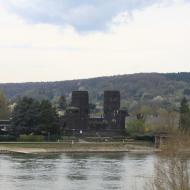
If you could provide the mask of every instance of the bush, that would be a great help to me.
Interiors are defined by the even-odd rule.
[[[17,141],[26,142],[43,142],[44,140],[44,136],[40,135],[20,135],[18,139],[17,140]]]
[[[11,135],[0,135],[0,142],[7,142],[16,141],[16,137]]]
[[[132,136],[135,140],[146,141],[154,142],[155,139],[153,135],[149,134],[144,134],[146,135],[136,135]]]
[[[44,137],[44,141],[48,141],[53,142],[60,140],[62,140],[61,136],[59,135],[49,135],[51,136],[46,136]]]
[[[132,134],[141,133],[141,134],[145,132],[145,122],[142,120],[132,120],[128,122],[127,127],[127,132],[131,135]]]
[[[190,161],[189,163],[190,157],[189,153],[190,141],[190,137],[188,133],[181,133],[180,131],[176,131],[176,133],[173,133],[171,137],[161,146],[161,150],[163,150],[158,154],[160,155],[156,161],[154,171],[155,171],[154,176],[153,178],[149,180],[144,188],[144,190],[190,190]]]

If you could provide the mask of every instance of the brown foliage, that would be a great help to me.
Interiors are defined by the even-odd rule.
[[[148,184],[145,189],[150,190],[190,190],[190,138],[189,134],[185,134],[178,131],[175,133],[173,133],[172,137],[166,142],[164,146],[162,146],[162,151],[159,156],[155,164],[155,171],[153,179]]]

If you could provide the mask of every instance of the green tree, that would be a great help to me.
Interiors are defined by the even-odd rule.
[[[58,117],[56,110],[48,100],[43,100],[40,105],[39,122],[41,131],[43,131],[43,133],[49,134],[49,133],[53,134],[57,134],[59,132]]]
[[[31,98],[24,97],[24,98],[18,100],[17,104],[14,109],[12,115],[12,125],[16,132],[21,133],[21,134],[30,133],[38,130],[39,120],[40,105],[39,102]]]
[[[127,130],[130,135],[135,134],[143,134],[145,131],[145,122],[142,120],[135,119],[137,120],[132,120],[127,123]]]
[[[12,125],[16,132],[17,130],[18,134],[28,134],[32,133],[39,134],[44,133],[42,134],[47,134],[49,133],[54,134],[58,132],[58,117],[56,111],[56,109],[52,107],[51,103],[48,100],[44,100],[40,103],[37,101],[31,98],[24,97],[18,101],[16,106],[12,114]]]
[[[184,97],[181,102],[180,111],[180,128],[183,130],[189,130],[190,128],[190,110],[187,99]]]
[[[0,117],[1,121],[3,119],[8,119],[10,115],[10,112],[8,106],[8,102],[3,92],[0,91]]]

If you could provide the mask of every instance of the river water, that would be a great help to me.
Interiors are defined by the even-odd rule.
[[[65,154],[43,155],[0,155],[0,190],[110,190],[114,189],[123,190],[142,190],[147,181],[153,176],[154,164],[156,157],[154,154],[145,154],[123,153],[108,153],[82,154],[76,153],[78,154]]]

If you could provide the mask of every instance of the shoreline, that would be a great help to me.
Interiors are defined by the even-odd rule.
[[[10,154],[14,153],[27,154],[42,154],[47,153],[51,154],[56,153],[109,153],[114,152],[116,153],[123,152],[144,153],[151,153],[160,152],[160,150],[152,146],[145,145],[141,145],[126,143],[111,142],[107,143],[103,142],[93,143],[73,143],[75,144],[69,143],[54,143],[56,142],[51,143],[47,142],[48,143],[45,142],[41,143],[0,143],[0,154]]]

